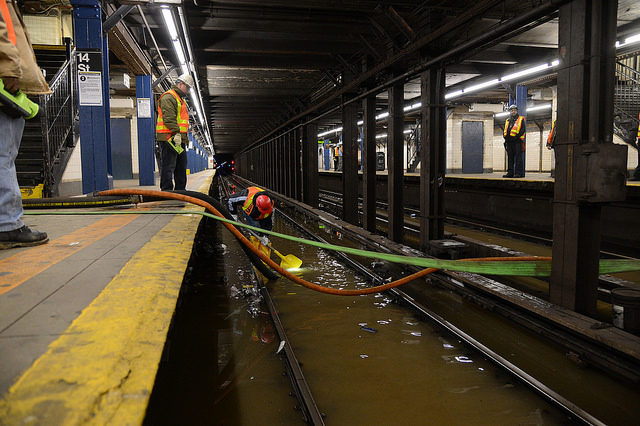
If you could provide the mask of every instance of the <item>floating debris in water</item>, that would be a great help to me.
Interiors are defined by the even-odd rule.
[[[361,330],[367,331],[371,333],[377,333],[377,330],[369,327],[363,326],[362,325]]]
[[[286,341],[281,341],[279,345],[278,350],[277,349],[276,354],[280,353],[281,351],[284,347],[286,343]]]
[[[466,356],[462,355],[458,355],[456,356],[442,356],[443,359],[448,363],[473,363],[473,360],[470,359]]]
[[[369,356],[365,354],[361,354],[360,357],[363,359],[370,357]]]

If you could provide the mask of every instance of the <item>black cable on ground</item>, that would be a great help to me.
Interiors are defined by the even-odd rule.
[[[23,209],[41,209],[64,208],[106,207],[110,206],[132,204],[139,202],[140,198],[137,196],[124,197],[120,196],[107,196],[99,197],[88,196],[84,197],[65,197],[43,198],[27,198],[22,200]]]

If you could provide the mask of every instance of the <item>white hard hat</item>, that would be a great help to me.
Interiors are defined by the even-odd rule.
[[[190,74],[186,73],[187,74],[183,74],[178,77],[178,81],[183,83],[189,87],[187,88],[192,88],[194,84],[194,82],[193,78]]]

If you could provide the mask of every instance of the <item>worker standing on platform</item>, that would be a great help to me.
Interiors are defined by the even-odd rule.
[[[526,131],[526,119],[518,114],[518,109],[516,105],[511,105],[509,108],[510,116],[505,123],[503,135],[505,140],[504,145],[507,152],[507,173],[502,177],[509,178],[520,178],[524,177],[523,154],[522,156],[524,142]]]
[[[265,190],[258,187],[253,186],[236,193],[230,195],[228,202],[228,209],[237,221],[238,209],[242,210],[249,225],[270,231],[273,227],[273,223],[272,219],[274,202]],[[268,245],[269,241],[267,237],[261,234],[262,245]]]
[[[640,181],[640,124],[639,124],[636,143],[638,159],[638,163],[635,169],[633,175],[628,179],[631,181]],[[640,113],[639,115],[639,120],[640,118]]]
[[[552,127],[547,139],[546,145],[547,149],[551,150],[555,148],[556,138],[556,120],[554,119],[552,123]],[[551,171],[551,177],[555,177],[555,165],[554,167]]]
[[[158,119],[156,129],[156,140],[160,147],[161,162],[160,167],[160,190],[185,190],[187,181],[186,171],[187,167],[187,155],[185,150],[188,139],[188,133],[189,118],[186,103],[184,98],[195,82],[189,73],[179,76],[176,85],[161,95],[158,105]],[[175,188],[173,183],[175,177]]]
[[[15,162],[19,149],[25,124],[25,117],[30,118],[36,114],[38,107],[26,98],[25,94],[49,94],[51,91],[37,64],[27,31],[15,1],[0,0],[0,80],[2,84],[0,88],[0,249],[38,245],[48,242],[47,233],[29,229],[20,219],[23,214],[22,197],[16,173]]]

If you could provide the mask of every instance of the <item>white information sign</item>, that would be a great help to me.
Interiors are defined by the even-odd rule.
[[[86,106],[102,106],[102,80],[100,72],[80,72],[78,80],[79,94],[79,104]]]
[[[76,54],[77,61],[78,77],[79,106],[103,106],[102,91],[102,55],[100,51],[92,51],[78,50]]]
[[[138,118],[152,118],[151,111],[151,102],[150,98],[138,98],[137,101],[137,114]]]

